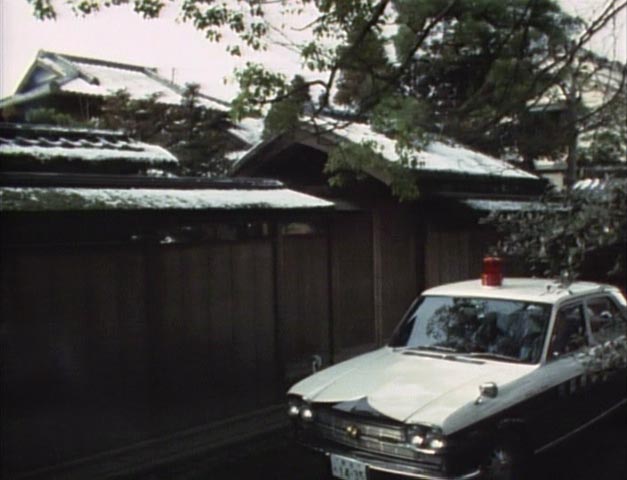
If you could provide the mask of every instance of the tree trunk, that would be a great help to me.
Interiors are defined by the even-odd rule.
[[[570,190],[577,180],[578,141],[577,120],[577,109],[579,102],[578,98],[574,95],[570,95],[566,100],[565,125],[567,129],[567,156],[566,161],[567,167],[564,182],[566,189]]]

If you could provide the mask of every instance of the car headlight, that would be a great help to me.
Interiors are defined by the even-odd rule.
[[[435,437],[428,438],[427,441],[427,447],[434,450],[438,450],[443,448],[446,446],[446,442],[443,437],[437,436],[433,436]]]
[[[310,406],[308,405],[304,405],[300,410],[300,417],[303,421],[308,422],[309,422],[313,421],[314,417],[314,412]]]
[[[301,399],[297,397],[289,397],[288,400],[288,404],[287,413],[290,418],[295,419],[299,417],[301,409],[303,403]]]
[[[423,426],[415,425],[408,428],[406,432],[406,442],[416,449],[425,449],[438,450],[444,448],[446,445],[446,441],[439,429]]]
[[[422,434],[418,433],[412,435],[409,439],[409,443],[413,446],[419,448],[424,446],[425,438],[426,437]]]
[[[412,447],[419,448],[425,448],[425,443],[427,436],[427,428],[422,426],[415,425],[408,428],[406,432],[406,440]]]
[[[295,420],[299,419],[305,422],[309,422],[313,421],[314,417],[314,411],[310,404],[304,401],[301,397],[297,396],[289,396],[288,399],[287,414],[291,419]]]

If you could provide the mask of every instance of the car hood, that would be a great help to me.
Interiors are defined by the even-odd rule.
[[[302,396],[306,401],[327,403],[348,402],[363,399],[376,411],[390,418],[407,423],[421,423],[440,426],[446,434],[464,427],[470,419],[477,420],[514,403],[518,395],[524,394],[527,376],[538,366],[483,360],[444,359],[438,354],[419,355],[394,350],[386,347],[328,368],[303,380],[292,387],[288,393]],[[478,405],[475,401],[479,395],[478,386],[486,382],[495,382],[500,390],[496,399],[488,399]]]

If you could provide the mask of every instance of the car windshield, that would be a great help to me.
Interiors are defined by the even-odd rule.
[[[509,300],[439,296],[426,296],[418,299],[408,312],[392,336],[389,346],[428,351],[439,351],[509,361],[529,363],[538,363],[540,359],[549,321],[551,309],[550,305]]]

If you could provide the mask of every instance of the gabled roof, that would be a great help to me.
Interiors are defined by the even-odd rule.
[[[133,165],[132,169],[145,169],[153,167],[173,166],[178,163],[178,159],[162,147],[141,142],[132,139],[122,132],[102,130],[26,124],[0,124],[0,170],[6,171],[39,170],[53,171],[61,165],[65,166],[72,165],[84,168],[97,168],[111,164],[126,164]]]
[[[411,168],[419,174],[426,174],[430,176],[450,176],[487,177],[526,180],[538,180],[537,176],[520,169],[506,162],[445,139],[431,140],[423,149],[417,149],[414,155],[415,165]],[[355,122],[342,124],[336,128],[337,122],[331,119],[321,118],[316,124],[304,123],[292,137],[295,143],[302,143],[326,152],[343,142],[351,142],[360,144],[366,141],[373,142],[377,151],[385,160],[395,163],[400,162],[395,140],[375,131],[368,124]],[[280,138],[276,137],[264,142],[260,142],[239,159],[233,168],[234,173],[244,170],[250,165],[256,163],[260,152],[269,147]],[[367,172],[385,183],[386,178],[380,178],[377,171]]]
[[[156,69],[152,68],[78,56],[69,55],[41,50],[17,88],[13,96],[0,100],[0,108],[27,102],[34,99],[55,93],[61,94],[100,97],[109,96],[118,91],[125,89],[132,99],[142,99],[155,94],[159,95],[159,102],[166,104],[181,104],[184,87],[169,81],[158,74]],[[199,100],[200,104],[209,109],[226,112],[229,104],[203,94]]]

